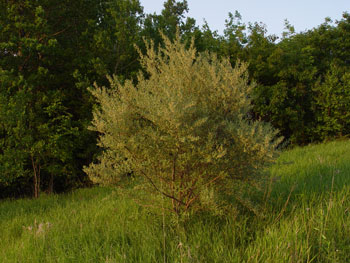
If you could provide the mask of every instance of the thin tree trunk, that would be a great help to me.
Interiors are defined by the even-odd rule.
[[[37,198],[39,197],[40,191],[40,165],[38,166],[35,161],[33,156],[31,156],[32,165],[34,174],[34,179],[33,177],[34,185],[34,197]]]
[[[37,183],[37,176],[35,170],[34,171],[34,198],[38,198]]]
[[[52,173],[50,176],[50,178],[48,190],[48,194],[52,194],[53,192],[54,177]]]
[[[175,156],[173,160],[172,175],[172,194],[175,198],[176,192],[175,194],[176,180],[176,162],[177,156]],[[176,202],[176,200],[172,199],[172,203],[173,209],[174,210],[177,215],[178,213],[179,204],[180,203]]]

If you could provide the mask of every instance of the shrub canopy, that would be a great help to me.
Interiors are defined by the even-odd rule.
[[[262,178],[263,167],[274,160],[276,147],[280,141],[276,136],[276,132],[266,123],[250,120],[251,99],[250,95],[253,85],[248,83],[247,64],[239,63],[233,68],[228,60],[220,60],[213,54],[197,54],[193,44],[187,49],[178,36],[173,42],[163,36],[165,45],[156,50],[152,42],[146,44],[146,54],[141,54],[141,63],[145,71],[139,73],[136,86],[132,81],[119,82],[117,78],[110,78],[110,88],[95,88],[92,92],[100,106],[95,109],[92,129],[100,133],[99,145],[103,150],[98,163],[93,163],[84,170],[94,182],[105,185],[117,184],[126,180],[131,173],[138,183],[138,187],[151,192],[152,197],[161,196],[166,197],[165,207],[178,214],[188,211],[197,211],[202,209],[222,207],[229,196],[236,195],[237,185],[243,182],[255,182]]]

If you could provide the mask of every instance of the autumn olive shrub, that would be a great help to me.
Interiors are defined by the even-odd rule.
[[[91,165],[84,170],[94,182],[103,185],[117,185],[130,178],[130,173],[136,181],[135,193],[144,192],[146,196],[158,201],[152,205],[165,208],[179,215],[185,213],[210,209],[219,210],[230,206],[230,197],[235,196],[241,201],[238,191],[243,183],[254,185],[262,178],[263,168],[274,160],[277,146],[280,140],[276,138],[276,132],[266,123],[248,120],[251,102],[249,95],[253,87],[248,82],[246,65],[239,63],[233,68],[228,60],[220,60],[213,54],[197,54],[193,44],[187,49],[178,36],[173,43],[164,36],[164,48],[155,49],[153,43],[146,43],[146,54],[141,54],[141,62],[146,74],[139,72],[136,86],[131,80],[121,84],[116,78],[110,78],[110,88],[94,88],[92,92],[100,106],[95,109],[92,128],[100,134],[99,145],[103,150],[98,162]]]

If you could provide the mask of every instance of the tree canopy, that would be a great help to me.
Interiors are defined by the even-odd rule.
[[[248,64],[249,83],[256,83],[251,95],[252,105],[249,114],[255,121],[263,121],[271,123],[285,139],[285,144],[300,145],[349,136],[350,130],[349,110],[350,106],[349,78],[350,56],[350,14],[344,13],[342,19],[334,22],[327,18],[324,23],[313,29],[297,33],[287,20],[285,31],[280,37],[268,35],[264,23],[243,23],[239,12],[229,12],[223,36],[211,29],[207,23],[200,28],[194,19],[188,16],[189,6],[187,1],[166,0],[160,14],[145,14],[139,0],[89,0],[63,1],[53,0],[31,1],[12,1],[0,0],[0,196],[39,195],[40,191],[54,192],[62,191],[91,183],[81,168],[96,159],[100,150],[96,145],[98,133],[87,130],[92,118],[92,111],[96,104],[95,98],[87,91],[95,81],[99,86],[110,85],[106,75],[112,76],[122,83],[130,78],[137,85],[137,72],[142,68],[135,45],[144,53],[146,49],[143,39],[152,40],[157,48],[166,46],[160,31],[171,40],[175,39],[177,27],[181,40],[189,47],[192,38],[197,53],[215,53],[219,59],[228,59],[233,67],[238,59]]]

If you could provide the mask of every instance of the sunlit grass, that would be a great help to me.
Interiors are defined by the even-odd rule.
[[[266,191],[266,200],[263,204],[265,217],[257,217],[249,213],[234,214],[220,218],[208,215],[197,216],[179,227],[170,220],[139,206],[116,190],[105,188],[82,189],[65,195],[43,196],[38,200],[29,199],[8,201],[0,201],[0,262],[145,262],[350,262],[350,141],[339,141],[331,143],[297,148],[283,153],[276,164],[270,170],[274,186],[271,191]]]

